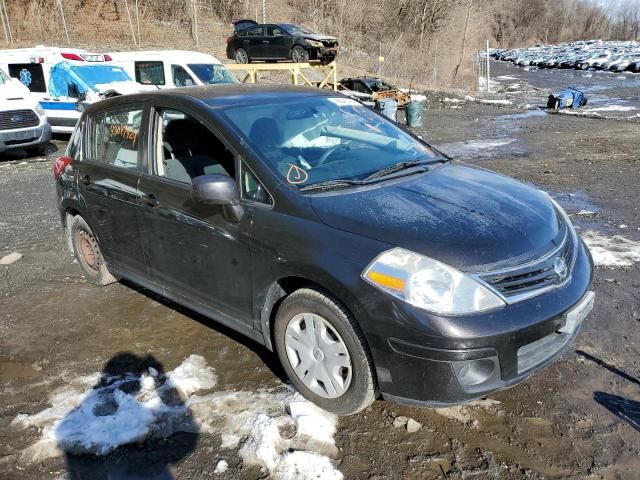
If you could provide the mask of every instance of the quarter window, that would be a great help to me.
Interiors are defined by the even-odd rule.
[[[242,189],[242,199],[269,205],[273,203],[270,196],[262,184],[252,172],[243,165],[241,177]]]
[[[104,113],[94,116],[91,120],[90,143],[90,159],[117,167],[134,170],[139,168],[138,160],[139,136],[143,113],[143,109],[124,109],[116,111]]]
[[[162,61],[143,61],[141,62],[135,62],[135,78],[136,82],[147,85],[165,85],[165,80],[164,65]]]

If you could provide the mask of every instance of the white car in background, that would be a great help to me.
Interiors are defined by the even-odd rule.
[[[29,89],[18,81],[8,76],[4,71],[0,69],[0,153],[12,149],[24,149],[30,154],[43,154],[47,144],[51,137],[51,129],[44,111],[37,101],[31,97]]]
[[[237,78],[214,56],[200,52],[176,50],[163,50],[159,51],[145,51],[111,52],[107,54],[113,64],[123,67],[129,75],[142,85],[158,88],[168,88],[215,84],[238,83]]]

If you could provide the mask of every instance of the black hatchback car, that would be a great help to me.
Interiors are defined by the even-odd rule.
[[[246,20],[236,23],[236,29],[233,35],[227,38],[227,58],[232,59],[241,64],[249,63],[255,60],[266,61],[274,61],[285,60],[300,63],[311,61],[319,61],[323,63],[329,63],[335,59],[338,49],[338,40],[334,37],[313,33],[299,26],[291,24],[258,24],[252,21]]]
[[[562,209],[545,193],[498,174],[449,160],[417,137],[359,103],[332,91],[288,86],[232,85],[169,90],[117,97],[88,106],[79,121],[65,155],[56,161],[54,171],[60,212],[69,245],[89,280],[102,286],[123,277],[227,325],[277,353],[290,380],[303,395],[325,409],[342,415],[359,411],[381,394],[384,398],[438,406],[464,402],[517,383],[556,359],[577,335],[593,304],[591,256]]]

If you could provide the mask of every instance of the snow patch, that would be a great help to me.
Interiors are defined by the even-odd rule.
[[[619,267],[632,266],[636,263],[640,263],[640,242],[631,240],[619,235],[608,237],[593,231],[587,231],[581,234],[592,255],[594,262],[597,266],[610,267]]]
[[[448,98],[448,97],[441,100],[445,103],[462,103],[463,101],[463,100],[456,98]]]
[[[497,76],[496,79],[499,80],[518,80],[518,78],[511,76],[505,75],[501,75],[503,76]]]
[[[33,415],[20,414],[11,423],[14,428],[39,427],[42,432],[40,440],[23,451],[21,461],[28,463],[62,455],[66,452],[77,454],[106,455],[120,446],[154,438],[165,438],[177,432],[205,432],[220,436],[223,449],[237,449],[244,462],[264,467],[275,478],[306,480],[318,478],[342,479],[342,475],[334,466],[331,460],[339,455],[334,438],[338,418],[312,404],[290,388],[240,392],[220,391],[199,395],[195,393],[215,387],[217,380],[214,370],[202,356],[192,355],[174,370],[163,375],[152,368],[139,375],[129,374],[107,378],[96,375],[71,380],[68,385],[54,393],[50,400],[51,407]],[[223,473],[229,466],[221,459],[216,466],[216,473]]]
[[[505,105],[512,105],[513,102],[510,101],[505,99],[481,99],[477,102],[484,104]]]
[[[488,409],[500,404],[501,402],[491,399],[482,399],[484,400],[473,401],[463,405],[451,407],[434,409],[434,412],[447,418],[466,424],[476,424],[477,421],[473,411],[474,408]]]
[[[213,472],[214,474],[218,474],[223,473],[227,471],[229,467],[228,463],[224,460],[220,460],[216,465]]]
[[[637,107],[631,106],[612,105],[608,106],[598,107],[587,109],[586,112],[625,112],[637,110]]]

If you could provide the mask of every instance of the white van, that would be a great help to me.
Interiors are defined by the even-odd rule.
[[[216,58],[211,55],[192,51],[170,50],[146,51],[109,52],[108,56],[112,58],[114,64],[122,66],[134,80],[142,85],[151,85],[157,88],[168,88],[201,85],[232,83],[238,83],[237,78]]]
[[[33,98],[37,99],[44,110],[54,132],[71,133],[80,115],[76,105],[79,100],[93,102],[112,95],[138,92],[145,89],[131,79],[123,68],[112,64],[108,55],[93,53],[78,49],[37,46],[32,48],[0,50],[0,68],[4,69],[10,76],[17,79],[29,89]]]
[[[21,148],[32,154],[42,154],[46,145],[51,137],[51,129],[44,111],[37,101],[31,97],[29,89],[17,80],[10,77],[0,68],[0,153],[8,150]]]

